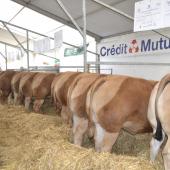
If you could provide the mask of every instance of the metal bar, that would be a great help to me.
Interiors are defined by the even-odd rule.
[[[86,14],[87,17],[88,15],[88,17],[104,9],[102,8],[104,7],[101,7],[97,9]],[[122,3],[123,2],[128,1],[126,0],[119,0],[119,1],[111,3],[108,5],[114,6]],[[76,19],[75,17],[76,22],[77,20],[82,19],[83,15],[78,16]]]
[[[96,63],[101,63],[100,62],[100,55],[96,55]],[[96,64],[96,72],[99,73],[100,73],[100,65],[98,64],[99,65]],[[96,42],[96,54],[97,52],[97,48],[98,42]]]
[[[8,56],[7,49],[7,45],[5,43],[5,50],[6,62],[6,71],[8,68],[8,57],[7,54]]]
[[[6,59],[5,55],[1,52],[0,51],[0,55],[6,60]]]
[[[63,1],[57,0],[54,1],[57,2],[57,3],[61,8],[67,16],[72,22],[75,26],[81,35],[83,36],[83,33],[81,29],[77,23],[74,19],[70,14],[66,8],[65,7],[63,3],[61,2]]]
[[[11,22],[15,17],[16,19],[17,14],[18,16],[19,14],[25,7],[23,6],[11,19],[7,22]]]
[[[30,32],[26,31],[27,45],[27,68],[29,72],[29,33]]]
[[[146,65],[151,66],[149,65],[156,66],[170,66],[170,63],[158,63],[144,62],[130,62],[132,63],[128,62],[98,62],[100,63],[92,62],[87,62],[87,64],[96,65]]]
[[[12,44],[10,44],[6,42],[0,41],[0,43],[5,45],[10,46],[15,48],[20,49],[20,47],[18,47]]]
[[[24,29],[22,30],[29,31],[31,33],[36,34],[43,37],[47,37],[51,39],[51,40],[55,40],[54,39],[53,37],[50,37],[46,35],[33,31],[32,30],[21,27],[14,24],[13,24],[0,20],[1,23],[6,23],[4,24],[8,25],[19,28],[20,29]],[[66,42],[62,42],[66,45],[67,45],[77,48],[78,48],[80,47]],[[96,55],[96,53],[89,50],[86,51],[92,54]]]
[[[135,19],[133,17],[115,8],[111,6],[106,4],[99,0],[91,0],[94,2],[107,8],[108,9],[109,9],[122,16],[125,17],[130,20],[132,21]]]
[[[9,32],[11,35],[17,42],[26,53],[27,53],[27,51],[20,42],[17,38],[11,31],[8,27],[4,22],[2,22],[5,27]]]
[[[88,71],[87,64],[87,46],[86,31],[86,0],[82,0],[83,2],[82,1],[83,7],[82,5],[83,17],[83,39],[84,53],[84,72],[87,72]]]

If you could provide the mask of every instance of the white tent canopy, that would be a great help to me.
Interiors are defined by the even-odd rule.
[[[106,38],[106,37],[115,36],[122,34],[128,33],[133,31],[133,21],[97,3],[93,0],[88,0],[86,1],[87,5],[86,12],[87,10],[87,33],[97,39]],[[32,9],[38,12],[56,20],[66,25],[74,27],[74,26],[55,0],[48,0],[48,4],[46,0],[12,0],[22,5]],[[65,7],[80,26],[83,27],[82,6],[82,1],[80,0],[62,0],[63,3]],[[115,8],[133,17],[135,0],[105,0],[104,3],[114,7]]]

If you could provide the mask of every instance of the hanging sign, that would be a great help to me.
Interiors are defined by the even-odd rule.
[[[63,31],[61,30],[57,32],[54,34],[54,47],[56,48],[60,48],[62,46],[63,42]]]
[[[35,52],[37,53],[48,52],[50,49],[50,38],[46,38],[36,41],[34,41],[33,46]]]
[[[71,56],[75,56],[83,54],[84,50],[83,46],[78,47],[80,48],[65,48],[64,53],[65,58],[66,57]]]

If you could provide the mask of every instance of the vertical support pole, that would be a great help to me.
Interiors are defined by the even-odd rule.
[[[99,65],[100,61],[100,56],[101,55],[97,54],[98,49],[97,48],[98,42],[96,42],[96,64],[97,62],[96,67],[96,73],[100,73],[100,63]]]
[[[5,54],[6,60],[5,58],[6,66],[6,71],[8,68],[8,62],[7,49],[7,45],[5,43]]]
[[[84,72],[87,72],[88,71],[87,64],[87,48],[86,43],[87,45],[86,32],[86,0],[83,0],[83,39],[84,53]]]
[[[27,43],[27,68],[29,72],[29,31],[27,29],[26,33]]]

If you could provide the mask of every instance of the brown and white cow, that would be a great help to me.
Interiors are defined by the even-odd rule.
[[[72,121],[71,119],[72,117],[69,110],[67,103],[67,97],[69,88],[74,79],[80,74],[82,74],[79,72],[65,72],[60,75],[58,79],[56,79],[54,84],[53,85],[53,96],[55,103],[60,103],[57,105],[61,105],[62,109],[61,112],[61,116],[63,120],[66,123],[70,123],[68,124],[72,125]]]
[[[147,112],[150,94],[156,82],[154,82],[138,78],[133,78],[133,77],[114,75],[116,76],[109,76],[101,78],[97,82],[97,86],[94,82],[94,88],[92,85],[92,88],[89,101],[90,105],[90,110],[89,119],[94,123],[95,127],[95,147],[96,151],[101,152],[110,152],[118,136],[121,129],[125,130],[132,134],[152,132],[152,129],[147,118]]]
[[[39,112],[43,103],[44,103],[45,98],[50,96],[51,94],[51,85],[54,78],[56,74],[52,73],[39,73],[35,75],[32,82],[32,96],[34,99],[33,109],[35,112]]]
[[[79,145],[83,144],[82,143],[83,137],[89,126],[90,129],[90,125],[88,121],[86,110],[86,97],[89,89],[94,82],[99,78],[103,76],[103,75],[88,73],[82,73],[82,74],[76,77],[76,78],[71,85],[70,89],[69,87],[68,97],[68,101],[70,110],[73,116],[73,130],[74,140],[74,144]]]
[[[29,112],[30,108],[30,105],[32,97],[32,83],[34,76],[38,73],[36,72],[29,72],[23,76],[20,81],[19,88],[19,94],[20,98],[23,98],[24,100],[25,107]]]
[[[17,104],[22,104],[22,99],[20,95],[19,94],[19,87],[20,81],[23,76],[29,72],[19,72],[17,73],[13,76],[13,77],[11,81],[11,86],[14,98],[14,104],[19,105]]]
[[[11,83],[12,77],[18,72],[12,71],[4,71],[6,72],[2,72],[0,76],[0,103],[2,104],[6,103],[9,96],[12,96],[10,95],[11,93]]]
[[[162,144],[165,140],[166,136],[167,138],[167,140],[163,150],[162,153],[164,161],[164,164],[165,170],[169,170],[170,168],[170,74],[169,74],[162,78],[162,79],[159,84],[158,82],[152,91],[149,103],[148,114],[148,118],[153,129],[153,133],[154,135],[150,143],[150,157],[152,161],[154,161],[157,155]]]

